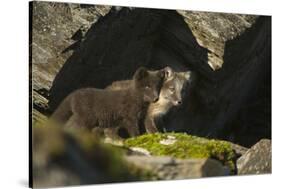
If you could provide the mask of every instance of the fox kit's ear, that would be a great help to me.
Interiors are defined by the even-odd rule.
[[[147,76],[148,75],[148,71],[145,67],[142,67],[138,68],[134,75],[134,79],[137,80],[141,80]]]
[[[173,77],[174,73],[174,71],[172,70],[173,69],[168,66],[164,68],[165,78],[165,79],[169,79],[169,78]]]

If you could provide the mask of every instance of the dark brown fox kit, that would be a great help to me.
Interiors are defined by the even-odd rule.
[[[145,116],[149,104],[158,100],[160,91],[163,83],[165,72],[162,70],[152,72],[142,67],[136,71],[130,84],[127,89],[114,91],[94,88],[86,88],[75,91],[65,98],[50,118],[62,124],[67,124],[65,125],[91,129],[96,128],[116,128],[120,127],[125,128],[128,132],[129,136],[134,136],[139,135],[139,123],[144,121]]]
[[[158,132],[158,130],[156,124],[156,119],[158,119],[165,115],[171,108],[175,106],[179,106],[182,102],[182,94],[184,93],[185,89],[185,85],[191,81],[191,73],[190,71],[184,72],[174,72],[171,68],[167,67],[165,69],[166,76],[159,96],[159,100],[150,104],[148,108],[147,114],[145,118],[145,122],[144,123],[146,132],[151,133]],[[122,81],[117,81],[112,83],[111,85],[107,87],[107,89],[114,90],[119,90],[126,89],[126,87],[130,86],[131,80],[126,80]]]

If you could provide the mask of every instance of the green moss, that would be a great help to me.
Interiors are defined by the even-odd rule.
[[[229,166],[229,167],[233,172],[235,168],[235,155],[232,149],[230,144],[224,141],[214,140],[210,140],[181,133],[158,133],[154,134],[148,134],[144,135],[134,138],[127,139],[124,143],[126,147],[139,147],[147,149],[152,155],[165,156],[165,155],[170,156],[177,158],[183,159],[188,158],[210,158],[217,159],[225,165]],[[170,145],[165,145],[160,143],[161,140],[168,139],[168,136],[172,136],[175,137],[175,143]]]

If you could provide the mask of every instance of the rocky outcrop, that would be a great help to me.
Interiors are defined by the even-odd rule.
[[[76,4],[42,2],[41,2],[30,2],[30,16],[31,22],[30,29],[31,33],[30,44],[30,86],[33,90],[29,97],[33,99],[33,110],[32,114],[34,123],[41,122],[44,117],[50,113],[48,105],[49,95],[48,94],[55,76],[75,49],[75,47],[80,45],[72,46],[74,42],[80,43],[85,33],[93,23],[97,22],[98,18],[107,14],[111,7],[109,6],[87,6]]]
[[[79,47],[67,60],[54,79],[50,92],[50,99],[49,103],[51,110],[55,109],[62,99],[73,90],[84,87],[92,87],[103,88],[113,81],[131,78],[135,70],[142,65],[152,69],[158,69],[168,65],[177,71],[183,71],[190,68],[197,75],[194,85],[181,108],[167,116],[165,120],[166,130],[185,132],[200,136],[224,139],[250,147],[262,138],[271,138],[271,56],[271,18],[263,16],[258,17],[227,14],[180,12],[170,10],[136,9],[124,8],[120,9],[113,9],[91,26]],[[221,69],[213,72],[212,65],[218,64]],[[217,59],[209,58],[216,55]]]
[[[249,174],[262,174],[271,173],[272,168],[271,164],[272,164],[271,140],[266,139],[262,139],[256,144],[252,147],[242,156],[237,160],[237,164],[238,174],[242,175]]]
[[[33,79],[33,85],[34,89],[38,89],[45,88],[49,90],[51,86],[55,76],[66,60],[71,54],[71,52],[62,53],[66,48],[70,46],[73,42],[81,40],[85,32],[89,29],[91,25],[97,21],[99,17],[104,15],[109,11],[111,7],[105,6],[84,6],[77,4],[56,3],[44,2],[35,2],[37,1],[31,3],[32,7],[31,9],[32,17],[32,33],[31,46],[32,54],[31,58]]]
[[[32,144],[33,149],[32,154],[32,181],[33,187],[47,187],[77,185],[86,184],[139,181],[150,180],[159,180],[182,179],[230,175],[234,174],[233,169],[228,163],[235,160],[229,144],[222,141],[215,141],[177,134],[175,138],[177,144],[162,144],[165,138],[171,139],[174,134],[160,134],[156,137],[148,135],[118,144],[106,144],[101,141],[99,137],[81,129],[63,129],[55,125],[43,126],[38,125],[33,127]],[[169,149],[166,150],[165,155],[154,156],[153,146],[157,144],[154,138],[159,139],[159,135],[161,138],[158,145],[166,146],[170,145]],[[137,149],[138,141],[142,140],[146,137],[147,144],[151,143],[150,154],[144,153],[144,150]],[[196,146],[203,145],[199,148],[196,152]],[[220,146],[220,143],[224,143],[224,145]]]
[[[244,149],[226,141],[217,141],[181,134],[170,133],[153,135],[145,135],[127,140],[117,144],[104,144],[97,136],[85,131],[78,129],[72,129],[62,130],[61,127],[49,126],[37,126],[33,128],[33,183],[35,187],[65,186],[70,185],[132,181],[155,180],[185,179],[240,174],[258,174],[271,173],[271,140],[262,140],[251,148],[237,160],[236,159]]]
[[[217,13],[202,12],[196,11],[191,11],[177,10],[177,12],[183,16],[186,23],[187,23],[200,46],[204,47],[208,49],[208,64],[214,71],[222,67],[224,62],[223,58],[224,56],[225,43],[228,41],[233,39],[242,34],[246,29],[251,27],[256,20],[258,16],[252,15],[233,14]]]

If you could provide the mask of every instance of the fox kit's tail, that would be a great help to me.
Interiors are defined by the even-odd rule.
[[[65,124],[70,118],[72,114],[71,103],[71,99],[70,97],[66,97],[61,103],[55,111],[51,116],[50,118],[51,120],[56,122],[60,124]]]

